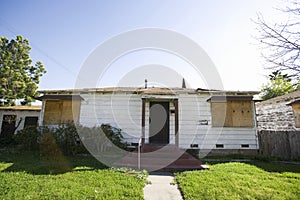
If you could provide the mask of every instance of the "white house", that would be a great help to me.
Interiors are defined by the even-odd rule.
[[[258,149],[258,143],[256,119],[255,107],[252,97],[258,92],[246,91],[223,91],[200,89],[174,88],[131,88],[120,87],[116,88],[98,88],[82,89],[60,90],[51,90],[39,91],[44,95],[39,98],[43,101],[41,116],[40,125],[54,125],[72,121],[88,127],[98,126],[104,123],[108,123],[115,127],[121,128],[128,143],[136,144],[141,137],[143,144],[173,144],[177,146],[181,149],[198,149],[202,152],[208,151],[214,153],[256,153]]]
[[[11,106],[7,107],[0,107],[0,122],[1,128],[0,137],[4,137],[13,135],[14,134],[25,127],[30,126],[37,126],[39,117],[40,116],[41,106]]]

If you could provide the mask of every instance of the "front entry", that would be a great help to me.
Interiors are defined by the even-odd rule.
[[[16,115],[4,115],[3,118],[2,122],[1,131],[0,137],[3,138],[11,138],[13,136],[16,129],[15,127],[16,123]]]
[[[149,130],[149,142],[153,144],[169,144],[169,102],[150,102],[150,109]]]

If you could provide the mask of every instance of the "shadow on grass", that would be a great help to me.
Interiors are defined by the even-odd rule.
[[[249,163],[250,164],[255,165],[255,166],[264,170],[264,171],[273,172],[280,172],[278,173],[289,172],[300,173],[300,164],[295,164],[287,162],[281,161],[275,162],[277,161],[265,162],[258,161],[254,161]]]
[[[10,166],[2,170],[4,172],[24,172],[32,174],[59,174],[64,173],[75,170],[76,171],[82,171],[99,169],[103,169],[107,168],[107,167],[91,156],[64,156],[59,159],[45,158],[41,157],[37,151],[27,151],[23,152],[0,152],[0,163],[11,163]]]
[[[214,156],[206,157],[200,160],[209,164],[214,164],[232,162],[241,162],[253,165],[264,170],[264,171],[271,172],[276,172],[280,173],[287,172],[291,172],[300,173],[300,162],[298,161],[286,161],[273,157],[257,155],[256,156],[236,155],[230,155],[226,156],[222,156],[222,157],[218,156],[212,157]]]

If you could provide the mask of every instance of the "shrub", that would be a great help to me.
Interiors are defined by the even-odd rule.
[[[98,145],[104,143],[109,140],[115,145],[122,149],[126,149],[128,145],[124,140],[122,134],[121,129],[113,127],[108,124],[103,124],[99,127],[95,127],[91,128],[79,126],[76,127],[73,123],[68,124],[60,125],[56,128],[50,129],[46,127],[29,127],[25,128],[17,133],[14,138],[17,143],[22,145],[25,150],[40,150],[42,155],[45,153],[42,145],[50,145],[49,141],[50,135],[57,147],[61,150],[63,154],[68,155],[84,154],[88,153],[87,149],[86,149],[81,140],[77,130],[84,134],[86,140],[91,140]],[[100,136],[100,141],[95,141],[95,135]],[[100,130],[104,132],[105,136],[100,134]]]
[[[83,153],[88,153],[88,152],[84,146],[81,141],[75,125],[71,123],[69,124],[67,124],[58,126],[58,128],[54,129],[52,134],[56,141],[59,147],[60,147],[64,154],[69,155],[73,155]]]
[[[45,133],[41,136],[40,143],[40,154],[41,158],[47,160],[47,164],[50,170],[50,173],[54,173],[54,174],[58,173],[62,173],[70,171],[72,169],[68,163],[64,158],[64,156],[62,152],[58,146],[52,132],[48,131],[50,132]]]
[[[24,149],[27,150],[37,150],[39,149],[39,145],[38,141],[41,136],[41,129],[43,128],[35,127],[27,127],[23,129],[19,131],[18,131],[16,135],[14,135],[14,140],[15,140],[17,144],[21,144]],[[45,129],[44,127],[43,129]]]
[[[102,124],[101,127],[100,127],[106,136],[112,143],[120,148],[125,149],[127,149],[128,145],[129,144],[125,142],[122,134],[122,130],[118,128],[113,127],[109,124]]]

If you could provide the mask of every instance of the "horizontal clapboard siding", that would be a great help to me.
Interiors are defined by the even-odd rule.
[[[223,149],[243,149],[242,144],[248,146],[247,149],[258,149],[257,140],[257,134],[255,128],[232,128],[228,127],[224,128],[216,128],[212,127],[212,123],[211,106],[207,100],[209,97],[186,94],[179,96],[179,146],[184,149],[191,148],[191,144],[198,144],[198,148],[203,149],[216,149],[216,144],[223,144]],[[207,125],[202,123],[207,121]]]
[[[215,149],[217,144],[222,144],[224,149],[241,149],[245,148],[250,149],[258,149],[256,128],[230,128],[232,127],[220,128],[212,127],[211,103],[206,101],[210,98],[209,94],[205,95],[189,94],[180,94],[176,97],[178,98],[179,114],[179,147],[185,149],[191,148],[191,144],[198,144],[198,148],[203,149]],[[99,94],[93,95],[83,94],[84,101],[82,102],[80,116],[80,122],[82,125],[91,127],[100,125],[103,123],[108,123],[123,130],[125,139],[129,142],[138,142],[140,135],[141,137],[142,105],[142,96],[138,94]],[[170,112],[169,131],[170,144],[175,144],[175,114]],[[145,115],[145,142],[148,143],[149,131],[149,118],[150,100],[146,100]],[[170,110],[174,110],[174,103],[170,99]]]
[[[141,100],[140,96],[136,95],[124,94],[111,94],[97,94],[95,95],[82,95],[85,100],[81,106],[81,112],[80,123],[85,126],[91,127],[95,126],[99,126],[104,123],[108,123],[117,128],[121,128],[124,133],[124,139],[128,142],[138,142],[139,138],[141,134]]]

